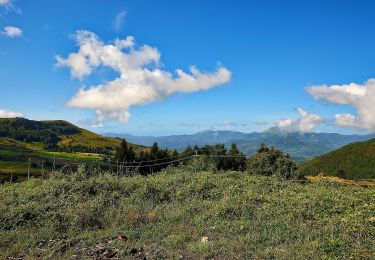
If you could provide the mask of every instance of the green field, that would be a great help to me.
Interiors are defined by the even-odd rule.
[[[42,161],[44,165],[43,168],[47,173],[51,168],[51,164],[55,159],[57,167],[61,166],[65,163],[70,163],[83,162],[87,163],[94,162],[101,159],[103,156],[96,154],[70,153],[62,152],[53,152],[43,151],[39,145],[40,144],[30,144],[6,138],[0,138],[0,176],[5,178],[11,174],[17,175],[18,177],[23,178],[28,174],[28,162],[30,158],[30,176],[37,176],[42,174]]]
[[[78,259],[87,258],[104,259],[105,255],[112,254],[125,259],[159,258],[208,259],[368,259],[374,258],[375,224],[375,189],[345,186],[326,180],[305,184],[290,182],[271,177],[258,176],[237,172],[214,173],[210,172],[192,172],[179,168],[172,168],[153,176],[118,177],[105,174],[86,176],[91,173],[84,171],[71,175],[57,175],[47,179],[34,179],[20,183],[0,185],[0,258],[13,257],[35,259],[38,255],[45,259]]]

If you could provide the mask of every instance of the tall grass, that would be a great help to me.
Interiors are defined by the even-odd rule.
[[[233,259],[270,258],[284,259],[359,258],[369,259],[375,256],[374,250],[375,230],[375,190],[357,187],[341,186],[333,182],[325,181],[309,184],[303,184],[284,181],[276,178],[251,175],[246,173],[230,172],[221,173],[188,171],[185,169],[171,168],[153,176],[116,177],[106,174],[88,176],[82,172],[71,175],[55,175],[48,179],[34,179],[20,183],[0,185],[0,259],[12,256],[25,256],[34,257],[38,255],[53,259],[58,257],[67,258],[73,255],[83,258],[84,250],[77,250],[77,242],[84,248],[89,248],[106,238],[123,234],[129,239],[125,242],[110,244],[114,248],[119,249],[118,257],[132,257],[130,253],[133,248],[143,248],[147,258],[176,258],[180,257]],[[40,242],[50,240],[64,241],[58,245],[42,248],[37,247]]]

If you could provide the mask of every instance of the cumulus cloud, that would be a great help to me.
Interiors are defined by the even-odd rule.
[[[7,37],[12,38],[14,38],[22,36],[23,32],[20,28],[12,26],[5,26],[3,32],[1,33]]]
[[[297,108],[297,111],[300,117],[297,119],[287,118],[278,120],[275,125],[280,129],[284,131],[291,132],[310,132],[326,120],[322,117],[318,115],[310,113],[306,111],[301,108]]]
[[[96,110],[97,120],[117,120],[123,122],[127,122],[130,116],[129,107],[136,105],[145,105],[154,102],[162,101],[172,95],[179,93],[188,93],[203,90],[207,90],[216,86],[229,82],[232,73],[224,67],[218,67],[215,72],[208,73],[202,72],[194,67],[190,67],[190,73],[186,73],[180,69],[176,70],[175,74],[161,69],[160,66],[160,53],[156,48],[146,45],[139,47],[135,47],[135,41],[134,37],[130,36],[125,39],[114,41],[114,44],[104,44],[94,33],[87,31],[77,31],[75,37],[80,49],[76,52],[70,53],[66,58],[56,57],[58,67],[69,67],[72,77],[81,79],[91,74],[99,67],[108,67],[119,73],[119,76],[113,80],[99,85],[92,86],[88,88],[80,88],[76,94],[67,103],[68,106],[76,108],[88,108]]]
[[[0,7],[6,7],[6,8],[11,6],[12,4],[12,0],[0,0]]]
[[[118,13],[115,17],[113,21],[113,26],[116,31],[120,31],[122,28],[125,22],[125,20],[127,13],[126,11],[122,11]]]
[[[12,118],[19,117],[23,117],[25,116],[21,113],[9,110],[4,109],[0,109],[0,118]]]
[[[321,99],[334,104],[347,105],[353,107],[356,111],[355,115],[346,113],[344,114],[335,114],[335,124],[342,127],[347,127],[362,130],[366,130],[371,132],[375,132],[375,79],[370,79],[363,84],[357,84],[353,83],[345,85],[333,85],[329,86],[325,85],[312,86],[307,88],[307,92],[316,99]]]

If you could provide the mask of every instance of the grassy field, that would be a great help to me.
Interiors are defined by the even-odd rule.
[[[27,256],[31,259],[40,256],[44,259],[68,258],[73,259],[92,258],[101,259],[112,256],[128,259],[141,259],[145,257],[155,259],[168,258],[253,259],[350,259],[374,259],[375,223],[375,189],[352,186],[343,186],[329,180],[321,180],[308,184],[284,181],[271,177],[265,177],[236,172],[215,173],[209,172],[191,172],[178,168],[172,168],[153,176],[116,177],[109,175],[87,176],[88,172],[83,170],[71,176],[57,175],[47,179],[38,179],[0,186],[0,258]]]
[[[30,144],[7,138],[0,138],[0,179],[7,179],[11,177],[11,175],[17,176],[18,180],[23,180],[27,177],[28,171],[28,161],[30,157],[30,176],[41,176],[44,172],[51,171],[54,158],[56,162],[56,167],[61,167],[66,163],[74,163],[78,162],[93,163],[104,156],[96,154],[72,153],[43,151],[42,147],[37,143]],[[42,169],[42,161],[43,163],[43,172]]]

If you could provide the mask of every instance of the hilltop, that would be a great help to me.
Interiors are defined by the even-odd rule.
[[[114,147],[119,146],[120,140],[113,138],[104,137],[84,129],[78,127],[66,121],[61,120],[49,121],[36,121],[23,118],[8,118],[6,119],[0,119],[0,137],[12,139],[26,143],[32,144],[40,149],[52,151],[79,152],[104,153],[111,153]]]
[[[375,137],[374,135],[343,135],[335,133],[309,133],[287,132],[281,131],[277,128],[273,127],[263,132],[256,132],[246,133],[235,131],[230,131],[220,130],[214,131],[210,130],[199,132],[195,134],[176,135],[166,136],[136,136],[128,134],[120,134],[108,133],[103,135],[114,137],[126,138],[130,142],[142,145],[150,146],[153,142],[157,142],[161,148],[176,149],[182,152],[188,145],[192,146],[196,145],[200,146],[221,143],[228,147],[233,143],[237,144],[240,151],[249,156],[254,154],[261,143],[278,148],[284,152],[289,153],[296,162],[301,162],[306,160],[326,153],[353,142],[364,141]]]
[[[32,175],[40,174],[42,161],[50,167],[54,158],[61,163],[79,161],[92,161],[97,160],[105,156],[111,156],[114,152],[115,148],[121,144],[121,139],[105,137],[84,129],[78,127],[66,121],[61,120],[49,121],[36,121],[23,118],[0,118],[0,175],[12,173],[21,174],[25,175],[27,171],[29,158],[33,162],[30,171]],[[145,150],[142,146],[130,144],[136,151]]]
[[[375,138],[367,141],[354,143],[345,146],[339,149],[313,159],[301,165],[300,168],[303,174],[313,176],[313,175],[322,174],[328,176],[335,176],[348,179],[368,179],[375,178]]]

